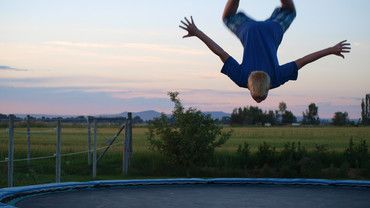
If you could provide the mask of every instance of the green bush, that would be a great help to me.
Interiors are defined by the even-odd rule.
[[[357,146],[351,138],[348,146],[345,151],[345,157],[351,168],[362,168],[368,165],[369,158],[368,147],[367,143],[365,140],[361,140]]]
[[[301,146],[301,144],[299,141],[296,146],[296,143],[294,142],[289,142],[285,144],[283,149],[281,152],[281,156],[283,161],[292,162],[297,162],[301,160],[307,153],[305,148]]]
[[[251,153],[250,146],[249,144],[245,142],[243,145],[239,145],[237,150],[237,154],[238,158],[240,161],[240,166],[245,168],[249,166],[251,164],[249,164],[251,160]]]
[[[205,165],[212,158],[215,148],[224,144],[231,137],[231,132],[223,132],[221,126],[217,125],[215,121],[208,115],[206,115],[197,109],[191,108],[185,110],[182,104],[178,98],[178,92],[173,92],[168,94],[175,105],[171,119],[162,113],[161,117],[154,120],[149,124],[148,140],[152,149],[157,150],[164,155],[166,159],[174,165],[180,166],[186,168],[187,170],[191,167]]]
[[[260,166],[271,165],[273,165],[276,161],[276,148],[272,146],[265,142],[264,142],[258,146],[258,149],[256,155],[256,160]]]

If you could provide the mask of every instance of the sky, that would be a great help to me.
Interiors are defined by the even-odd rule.
[[[331,118],[336,111],[349,112],[350,119],[360,118],[361,100],[370,90],[370,21],[370,0],[327,0],[295,1],[298,14],[296,19],[285,35],[278,52],[280,64],[290,62],[310,53],[333,45],[347,38],[352,44],[352,53],[347,55],[345,60],[334,56],[327,57],[300,70],[298,80],[287,83],[279,88],[271,91],[269,97],[265,102],[258,104],[251,98],[248,91],[237,86],[226,76],[220,73],[223,63],[196,38],[182,39],[185,34],[178,26],[183,17],[192,15],[198,27],[218,43],[237,60],[241,63],[243,48],[239,41],[222,23],[221,16],[226,0],[189,0],[185,1],[171,0],[145,0],[139,1],[117,0],[0,0],[0,113],[30,114],[89,115],[118,113],[126,111],[137,112],[147,110],[155,110],[168,113],[173,107],[166,92],[173,91],[180,91],[180,98],[186,107],[194,107],[204,111],[223,111],[230,114],[235,107],[257,106],[265,110],[277,109],[279,102],[284,101],[296,116],[300,116],[310,103],[315,102],[319,107],[319,115],[323,118]],[[240,9],[257,20],[263,20],[269,17],[274,9],[281,3],[277,0],[241,0]]]

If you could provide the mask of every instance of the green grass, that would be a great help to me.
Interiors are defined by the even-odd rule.
[[[246,142],[251,145],[252,151],[256,151],[259,144],[266,142],[280,150],[288,142],[299,142],[309,150],[313,150],[316,144],[327,145],[331,151],[339,152],[343,152],[347,146],[351,138],[356,142],[362,139],[370,143],[370,128],[364,127],[286,127],[260,128],[262,127],[242,127],[234,128],[226,127],[224,131],[232,129],[233,133],[229,141],[222,147],[217,149],[216,152],[220,160],[228,160],[232,161],[238,146]],[[181,171],[169,170],[161,160],[164,160],[160,155],[149,150],[149,145],[146,139],[147,128],[133,128],[133,144],[134,156],[129,176],[125,177],[121,175],[122,159],[122,150],[123,136],[120,136],[116,143],[98,165],[98,179],[114,179],[131,178],[154,177],[175,177],[181,175]],[[43,183],[49,183],[54,181],[54,168],[55,161],[52,157],[51,159],[32,161],[29,167],[26,162],[19,162],[15,163],[15,181],[16,185],[36,184]],[[83,181],[92,180],[91,175],[91,169],[87,164],[87,154],[71,156],[62,158],[62,177],[63,181]],[[56,137],[54,128],[31,128],[31,152],[32,157],[49,156],[54,154]],[[64,127],[62,131],[62,153],[69,153],[83,151],[87,150],[87,129],[83,128]],[[26,158],[27,154],[26,128],[15,128],[15,159]],[[107,146],[106,139],[112,137],[118,128],[98,128],[98,147]],[[6,130],[3,128],[0,129],[0,161],[4,160],[7,156],[8,138]],[[216,174],[217,170],[213,170],[214,174],[206,174],[205,177],[232,176],[244,175],[236,170],[229,170],[222,172]],[[0,187],[6,186],[7,163],[0,163]],[[194,175],[201,177],[208,171],[212,171],[212,167],[208,167],[203,170],[194,171]]]
[[[370,143],[370,128],[365,128],[323,127],[300,127],[296,128],[290,127],[257,128],[248,128],[243,127],[239,128],[230,128],[234,131],[232,137],[221,149],[221,151],[235,151],[238,146],[239,145],[245,142],[249,143],[254,149],[264,141],[274,146],[278,149],[280,149],[288,142],[299,142],[309,150],[312,150],[316,144],[322,144],[327,145],[331,150],[338,151],[343,151],[351,138],[356,142],[362,139]]]
[[[341,151],[347,146],[349,139],[353,138],[356,141],[363,139],[370,142],[370,128],[360,127],[359,128],[353,127],[344,128],[334,127],[301,127],[297,128],[287,127],[260,128],[256,127],[242,127],[238,128],[225,128],[225,130],[232,130],[233,134],[229,141],[221,148],[217,151],[236,151],[239,145],[245,142],[249,143],[254,148],[264,141],[281,149],[286,142],[300,142],[309,149],[315,148],[315,144],[326,144],[332,150]],[[31,128],[31,144],[33,156],[46,155],[49,153],[54,153],[55,145],[55,136],[54,129],[50,128]],[[83,128],[64,128],[62,131],[62,152],[66,153],[87,150],[87,130]],[[148,143],[146,139],[147,128],[133,128],[133,147],[136,152],[144,152],[148,151]],[[15,128],[15,154],[25,158],[27,149],[26,129]],[[97,133],[98,135],[98,147],[106,146],[106,139],[111,137],[116,133],[117,129],[111,128],[99,128]],[[7,134],[5,129],[0,129],[0,160],[4,158],[7,151],[8,139]],[[117,142],[122,143],[122,136],[120,136]],[[113,151],[121,151],[121,148],[114,148]]]

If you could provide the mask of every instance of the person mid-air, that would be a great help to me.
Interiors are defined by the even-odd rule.
[[[241,12],[237,12],[240,0],[228,0],[222,18],[225,24],[240,40],[244,48],[243,62],[240,64],[217,44],[196,26],[192,17],[190,20],[185,17],[185,21],[181,21],[180,27],[189,33],[182,38],[197,37],[205,43],[211,51],[220,57],[224,64],[222,68],[221,72],[226,75],[240,87],[249,89],[254,100],[259,103],[267,98],[269,90],[276,88],[291,80],[297,80],[298,74],[298,70],[310,63],[329,55],[335,55],[344,58],[343,53],[350,53],[350,43],[343,41],[332,47],[327,48],[311,54],[292,62],[283,65],[279,65],[277,54],[278,48],[283,38],[284,34],[292,23],[296,16],[296,9],[293,0],[281,0],[282,5],[274,10],[270,18],[264,21],[256,21]]]

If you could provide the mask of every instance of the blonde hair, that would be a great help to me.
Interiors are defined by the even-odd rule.
[[[267,96],[268,92],[270,88],[270,81],[271,83],[270,77],[268,74],[262,71],[255,71],[251,73],[248,79],[248,87],[253,97],[262,97]]]

